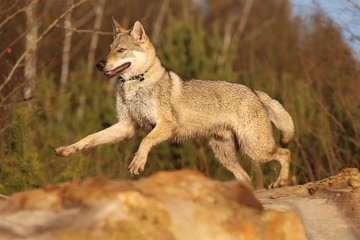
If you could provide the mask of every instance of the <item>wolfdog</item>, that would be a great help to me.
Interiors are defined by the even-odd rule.
[[[187,139],[210,137],[210,146],[219,162],[235,176],[240,181],[251,182],[250,177],[240,165],[236,156],[236,152],[239,148],[254,161],[261,162],[276,160],[280,162],[281,168],[278,179],[268,187],[274,188],[287,185],[289,176],[290,150],[276,146],[273,135],[271,122],[281,131],[280,141],[283,147],[291,140],[294,134],[294,126],[292,118],[279,102],[273,99],[267,94],[258,90],[253,90],[246,86],[219,80],[200,80],[196,79],[186,80],[180,78],[176,73],[166,70],[162,65],[141,23],[136,21],[131,30],[124,29],[117,21],[113,19],[113,41],[110,46],[110,53],[95,66],[109,78],[116,77],[116,107],[118,122],[110,127],[90,135],[71,145],[59,147],[54,151],[57,155],[66,157],[77,151],[108,143],[114,143],[124,140],[129,140],[134,137],[136,129],[141,128],[150,133],[143,139],[129,167],[129,172],[134,175],[140,174],[144,169],[150,149],[157,144],[168,140],[176,142]]]

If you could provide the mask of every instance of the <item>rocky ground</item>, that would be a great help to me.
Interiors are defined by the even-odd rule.
[[[115,181],[99,179],[85,179],[49,186],[39,189],[17,193],[10,197],[0,196],[0,239],[124,239],[128,240],[139,239],[175,239],[217,239],[221,240],[242,239],[360,239],[359,231],[360,227],[360,174],[358,169],[346,169],[338,175],[318,182],[297,186],[293,186],[277,189],[253,191],[236,181],[222,182],[211,180],[194,170],[185,170],[170,172],[159,172],[137,181]]]
[[[354,168],[347,168],[337,175],[324,179],[320,181],[303,185],[283,187],[284,188],[265,190],[258,190],[254,193],[263,205],[265,209],[270,209],[282,211],[294,211],[299,215],[305,228],[308,239],[325,240],[331,239],[352,240],[360,239],[360,174],[358,169]]]

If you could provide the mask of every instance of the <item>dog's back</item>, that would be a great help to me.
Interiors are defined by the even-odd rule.
[[[244,128],[247,122],[260,120],[260,122],[271,122],[264,106],[256,94],[249,88],[240,84],[235,84],[223,81],[197,80],[183,80],[173,73],[169,75],[171,83],[171,91],[170,100],[171,104],[166,111],[166,115],[172,115],[176,122],[178,135],[177,136],[179,139],[203,136],[210,136],[224,129],[239,128]],[[166,107],[168,101],[164,101]],[[257,125],[261,128],[261,123]]]

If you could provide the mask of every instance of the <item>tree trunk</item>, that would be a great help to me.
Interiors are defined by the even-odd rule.
[[[98,35],[97,33],[93,33],[91,37],[89,49],[88,60],[88,73],[90,77],[93,73],[95,66],[95,55],[97,47],[98,41]],[[104,9],[104,5],[106,0],[97,0],[97,5],[95,9],[95,20],[93,30],[97,31],[100,29],[102,21]]]
[[[69,14],[65,16],[64,23],[65,30],[64,41],[62,56],[62,64],[60,82],[60,88],[63,92],[63,90],[68,80],[69,71],[70,57],[72,34],[71,27],[72,29],[72,22],[71,17],[72,19],[72,13],[70,12]],[[67,3],[68,7],[72,5],[73,0],[68,0]]]
[[[88,70],[87,68],[88,77],[91,77],[93,73],[95,66],[95,55],[97,47],[98,41],[98,35],[97,33],[93,33],[91,37],[89,49],[88,60]],[[93,29],[94,31],[98,31],[100,29],[102,21],[104,9],[104,5],[106,0],[99,0],[96,2],[97,6],[95,8],[95,20]],[[82,118],[84,114],[84,110],[86,102],[86,96],[84,92],[80,94],[79,101],[79,107],[77,113],[77,117],[81,119]]]
[[[156,44],[159,36],[164,19],[166,13],[169,7],[170,0],[163,0],[162,3],[160,10],[160,11],[156,20],[153,30],[151,38],[153,43]]]
[[[25,55],[25,62],[24,75],[26,83],[24,90],[24,98],[29,99],[33,97],[36,87],[37,63],[37,59],[36,55],[37,47],[35,46]],[[25,41],[25,49],[29,48],[38,37],[38,29],[36,15],[36,4],[32,4],[26,11],[26,26],[28,30]]]
[[[243,34],[244,31],[247,23],[249,14],[253,4],[254,0],[246,0],[239,22],[238,26],[233,37],[233,39],[232,41],[235,46],[237,46],[242,34]]]

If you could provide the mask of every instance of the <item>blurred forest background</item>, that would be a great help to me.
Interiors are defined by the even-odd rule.
[[[70,144],[89,134],[107,127],[116,122],[114,95],[114,83],[95,70],[95,63],[108,54],[108,47],[112,40],[111,25],[112,15],[125,27],[130,28],[136,20],[141,20],[165,67],[176,72],[186,78],[221,79],[244,84],[256,89],[261,89],[280,101],[294,118],[296,133],[294,140],[289,146],[292,152],[291,175],[292,184],[317,180],[336,173],[344,167],[360,167],[360,79],[359,56],[355,55],[344,38],[340,27],[320,10],[305,19],[292,14],[292,7],[288,0],[225,0],[192,1],[170,0],[21,0],[7,1],[1,0],[0,5],[0,73],[0,193],[8,194],[25,189],[36,188],[45,184],[92,176],[122,179],[131,177],[126,169],[145,133],[140,131],[135,140],[108,146],[102,146],[75,154],[68,158],[56,157],[53,152],[55,147]],[[206,139],[178,144],[164,143],[152,149],[143,176],[155,171],[185,168],[196,168],[213,178],[222,180],[233,179],[233,175],[218,164],[209,148]],[[255,166],[239,152],[240,162],[254,179],[254,185],[261,188],[263,180],[267,185],[277,177],[279,165],[275,162]],[[339,0],[353,3],[351,11],[360,12],[360,7],[349,0]],[[360,36],[354,36],[354,41],[359,41]]]

